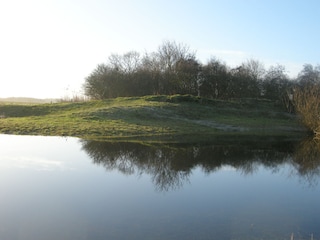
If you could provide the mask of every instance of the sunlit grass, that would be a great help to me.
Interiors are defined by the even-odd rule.
[[[183,139],[192,136],[210,136],[218,136],[222,134],[250,134],[254,133],[265,134],[292,134],[287,128],[299,129],[298,121],[294,115],[287,114],[279,107],[275,107],[272,102],[254,100],[245,102],[237,101],[217,101],[190,96],[174,95],[176,96],[152,96],[128,98],[120,98],[97,101],[30,105],[12,104],[4,104],[0,105],[0,129],[1,133],[16,134],[43,135],[74,136],[89,138],[116,138],[127,139],[144,138]]]

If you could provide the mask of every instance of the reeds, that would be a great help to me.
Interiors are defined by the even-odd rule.
[[[295,233],[292,233],[290,239],[290,240],[294,240],[295,239],[294,234]],[[311,234],[310,239],[311,240],[315,240],[313,234]],[[301,239],[300,237],[299,239]]]
[[[293,96],[293,102],[297,113],[301,115],[301,119],[303,124],[310,130],[315,134],[315,138],[320,139],[320,86],[318,85],[310,85],[302,88],[299,88],[295,89]]]

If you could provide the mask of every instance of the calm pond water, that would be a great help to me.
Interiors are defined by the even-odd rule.
[[[0,240],[91,239],[267,239],[289,239],[293,232],[296,239],[310,239],[312,234],[314,239],[320,239],[320,144],[313,141],[298,141],[278,139],[245,139],[219,140],[208,144],[178,145],[144,145],[132,143],[113,143],[82,140],[73,138],[0,135]]]

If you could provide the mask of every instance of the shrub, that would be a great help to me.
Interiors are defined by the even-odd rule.
[[[297,113],[301,115],[301,119],[303,124],[315,134],[317,138],[320,138],[320,85],[309,85],[301,88],[296,88],[294,92],[293,98],[293,102]]]

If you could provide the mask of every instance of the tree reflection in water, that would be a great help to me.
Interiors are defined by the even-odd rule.
[[[310,138],[303,141],[302,141],[298,144],[292,157],[292,163],[299,174],[302,177],[307,181],[308,181],[310,185],[314,185],[317,184],[318,178],[320,175],[320,141]]]
[[[250,140],[244,139],[226,139],[204,144],[193,144],[185,145],[181,144],[147,145],[136,143],[93,141],[91,140],[81,140],[82,147],[92,159],[95,164],[101,165],[108,170],[117,170],[124,174],[140,174],[145,173],[151,175],[152,180],[158,191],[167,191],[179,188],[188,181],[193,169],[197,167],[201,168],[204,172],[209,174],[218,170],[225,166],[229,166],[244,174],[253,174],[260,165],[273,171],[278,171],[282,164],[288,163],[293,165],[297,172],[301,176],[312,184],[316,182],[320,174],[320,143],[308,140],[300,143],[296,140],[280,139],[250,139]]]

